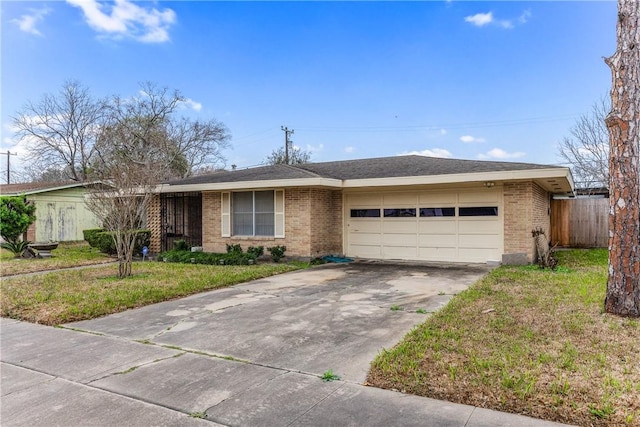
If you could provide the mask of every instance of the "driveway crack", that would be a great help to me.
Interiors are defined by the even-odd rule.
[[[326,396],[319,400],[305,411],[297,417],[287,424],[287,427],[292,425],[311,411],[321,403],[337,392],[337,391],[341,389],[345,386],[344,384],[342,385],[326,395]]]

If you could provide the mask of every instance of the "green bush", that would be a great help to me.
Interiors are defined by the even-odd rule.
[[[96,246],[101,252],[113,255],[117,253],[115,242],[113,238],[114,232],[103,231],[95,234],[96,242],[95,248]],[[134,248],[134,255],[141,255],[143,246],[150,246],[150,230],[137,230],[137,233]]]
[[[158,260],[167,262],[186,263],[204,264],[211,265],[247,265],[255,263],[255,256],[247,253],[234,252],[224,253],[193,252],[182,250],[174,250],[176,249],[159,254]]]
[[[0,235],[6,241],[1,246],[10,251],[17,257],[21,256],[26,247],[21,241],[23,235],[31,224],[36,220],[35,213],[35,206],[26,200],[24,196],[5,196],[0,198]]]
[[[242,249],[240,244],[226,244],[226,247],[227,253],[243,253]]]
[[[182,251],[190,251],[190,245],[184,239],[180,239],[173,242],[174,248],[175,250]]]
[[[86,242],[88,242],[91,247],[98,248],[99,246],[98,242],[99,240],[97,236],[98,233],[104,232],[104,229],[100,228],[95,228],[97,229],[89,229],[83,230],[83,237]]]
[[[253,247],[255,246],[249,246],[247,249],[247,253],[250,254],[254,255],[257,258],[263,255],[264,255],[264,247],[262,246]]]
[[[273,261],[277,263],[281,259],[284,257],[284,254],[286,250],[286,246],[278,245],[280,246],[276,246],[267,248],[267,249],[270,253]]]

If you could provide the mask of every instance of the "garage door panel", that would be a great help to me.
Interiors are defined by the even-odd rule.
[[[382,258],[381,246],[355,245],[350,245],[350,252],[351,256],[366,258]]]
[[[349,203],[352,208],[360,206],[371,207],[369,206],[378,207],[381,205],[381,194],[354,194],[349,196]]]
[[[421,234],[418,237],[418,246],[423,247],[448,247],[453,248],[457,247],[458,241],[457,235],[453,234],[448,234],[444,235],[440,234],[431,234],[427,235]]]
[[[457,249],[453,248],[437,247],[433,248],[429,247],[418,247],[418,258],[421,259],[430,260],[449,261],[457,259]]]
[[[499,231],[501,224],[494,216],[491,220],[482,219],[478,220],[460,220],[458,224],[458,230],[460,234],[490,234],[499,233]]]
[[[431,219],[420,220],[418,226],[418,232],[421,234],[456,234],[457,230],[456,219],[450,220],[452,219],[441,220],[437,218],[429,218]]]
[[[397,233],[410,234],[415,235],[417,231],[417,222],[414,220],[405,221],[407,220],[386,220],[382,222],[382,233]]]
[[[381,228],[381,220],[371,220],[357,219],[359,220],[354,220],[350,222],[350,232],[355,233],[381,233],[382,229]]]
[[[385,246],[413,246],[414,248],[417,244],[417,234],[413,233],[413,234],[382,234],[382,240]]]
[[[383,205],[386,207],[395,207],[402,208],[411,207],[415,207],[417,199],[417,195],[414,193],[395,193],[391,194],[383,194]]]
[[[382,235],[377,233],[357,233],[353,234],[350,240],[351,243],[357,245],[381,245],[382,239]]]
[[[456,204],[457,200],[457,194],[454,192],[448,192],[444,193],[421,193],[418,198],[420,207],[442,207],[437,205],[442,205],[440,204],[448,205],[452,206]],[[432,206],[426,206],[427,204]]]
[[[413,260],[417,259],[417,251],[416,247],[397,246],[385,245],[383,249],[383,257],[386,259],[411,259]]]
[[[460,248],[495,248],[499,246],[499,240],[500,240],[498,235],[458,235],[458,243]]]
[[[460,192],[459,195],[459,200],[458,198],[460,204],[471,203],[488,203],[492,202],[495,203],[499,202],[500,193],[495,190],[479,190],[481,191],[467,192]]]

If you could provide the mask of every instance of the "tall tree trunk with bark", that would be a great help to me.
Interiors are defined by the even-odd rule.
[[[605,120],[610,136],[610,165],[609,270],[605,306],[606,312],[626,316],[640,317],[640,135],[640,0],[618,0],[617,49],[613,56],[604,60],[612,71],[612,87],[611,91],[612,109]]]

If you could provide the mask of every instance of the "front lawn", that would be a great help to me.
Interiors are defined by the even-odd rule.
[[[125,279],[117,279],[117,265],[101,266],[75,270],[47,273],[31,276],[19,276],[11,278],[4,278],[0,283],[0,316],[49,325],[53,325],[99,317],[137,307],[181,297],[302,268],[307,265],[301,263],[293,264],[264,264],[248,266],[219,266],[180,264],[155,262],[135,262],[133,266],[133,276]]]
[[[53,270],[72,267],[104,263],[111,262],[115,260],[93,248],[90,248],[86,242],[66,242],[59,244],[58,248],[52,251],[52,257],[43,259],[34,259],[14,258],[13,254],[4,249],[0,249],[0,276],[9,276],[19,274]]]
[[[453,298],[449,304],[413,330],[394,348],[382,351],[372,364],[368,379],[371,385],[424,396],[578,425],[640,425],[640,322],[636,319],[620,318],[602,313],[607,275],[607,250],[573,250],[558,252],[559,268],[555,272],[540,270],[537,266],[517,267],[500,267],[467,290]]]

